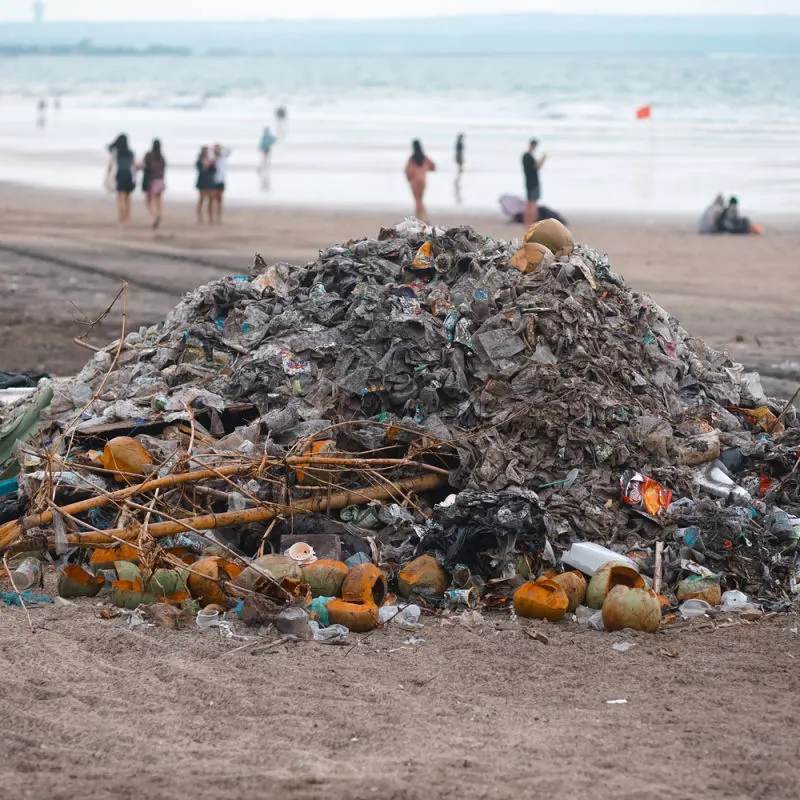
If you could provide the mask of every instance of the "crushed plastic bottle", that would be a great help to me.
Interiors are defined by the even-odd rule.
[[[396,605],[384,606],[379,609],[379,622],[384,623],[390,622],[407,625],[417,625],[421,616],[421,610],[419,606],[415,604],[410,604],[402,607]]]
[[[319,623],[315,620],[310,620],[309,625],[313,633],[313,640],[323,644],[338,645],[342,645],[347,643],[350,630],[345,626],[340,624],[336,624],[325,627],[321,627]]]
[[[736,483],[735,479],[721,461],[717,460],[707,466],[703,471],[696,474],[694,483],[710,494],[739,504],[749,506],[752,499],[749,493]]]
[[[680,605],[679,612],[683,619],[688,619],[707,616],[708,612],[713,611],[713,607],[707,602],[703,600],[693,598],[685,601]]]
[[[576,609],[575,614],[575,618],[578,624],[588,627],[593,630],[605,630],[604,624],[602,618],[602,611],[589,608],[580,604]]]

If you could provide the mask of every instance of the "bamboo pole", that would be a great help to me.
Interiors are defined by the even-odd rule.
[[[216,479],[220,473],[227,475],[245,474],[254,470],[258,466],[252,463],[220,467],[215,470],[206,470],[190,472],[167,476],[124,488],[106,495],[100,495],[61,507],[64,512],[74,515],[124,499],[160,488],[173,487],[182,484]],[[28,529],[51,523],[54,512],[50,509],[39,514],[29,516],[0,525],[0,549],[5,548]]]
[[[337,509],[354,504],[391,498],[395,492],[421,492],[436,488],[446,483],[446,478],[437,474],[429,474],[399,481],[388,487],[382,486],[348,490],[304,500],[291,505],[281,505],[277,504],[245,510],[195,516],[184,520],[163,522],[149,525],[147,533],[155,539],[195,529],[206,530],[231,525],[242,525],[271,520],[283,514],[312,513],[326,508]],[[138,536],[138,528],[123,528],[97,533],[69,534],[67,540],[71,546],[91,546],[117,543],[121,540],[130,541]],[[52,538],[48,537],[48,544],[52,547]]]
[[[166,476],[124,488],[108,494],[95,496],[63,507],[64,512],[74,515],[140,494],[163,488],[170,488],[187,483],[196,483],[201,481],[244,474],[256,471],[261,462],[250,462]],[[445,476],[449,473],[446,469],[405,459],[358,459],[332,458],[315,456],[286,457],[285,462],[291,465],[325,465],[348,466],[354,469],[363,467],[392,466],[418,467],[430,473]],[[50,509],[39,514],[29,516],[0,525],[0,550],[7,547],[27,529],[51,523],[54,512]],[[267,461],[266,466],[281,466],[284,461]]]

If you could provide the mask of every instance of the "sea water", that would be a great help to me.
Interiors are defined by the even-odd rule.
[[[732,54],[660,55],[328,55],[133,57],[32,56],[0,60],[0,180],[101,192],[108,145],[119,132],[127,133],[138,158],[143,156],[155,136],[161,139],[167,160],[168,198],[191,198],[194,194],[195,162],[200,145],[220,142],[231,149],[227,196],[231,202],[404,209],[411,203],[403,171],[412,139],[419,138],[438,170],[428,178],[427,203],[432,209],[496,210],[499,195],[524,193],[520,159],[532,136],[548,159],[541,173],[543,202],[563,211],[654,212],[698,212],[719,192],[739,195],[744,213],[800,212],[800,156],[796,145],[800,119],[800,57]],[[275,131],[274,108],[281,103],[288,108],[288,121],[274,148],[269,176],[259,172],[258,141],[266,124]],[[465,173],[457,187],[453,144],[458,133],[465,134]],[[36,127],[36,103],[48,97],[47,124]],[[635,109],[650,103],[652,118],[637,121]]]

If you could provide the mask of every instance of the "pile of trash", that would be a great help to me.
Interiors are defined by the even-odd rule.
[[[533,226],[520,245],[497,241],[464,227],[447,230],[408,220],[378,236],[331,247],[305,267],[257,260],[250,274],[217,280],[188,294],[161,324],[133,332],[98,351],[75,378],[41,382],[36,395],[4,408],[0,445],[0,551],[8,555],[36,551],[58,561],[66,593],[101,591],[107,584],[116,605],[129,608],[158,599],[269,620],[285,606],[305,611],[331,596],[319,618],[357,630],[380,623],[380,606],[397,593],[429,609],[513,605],[521,615],[541,606],[518,598],[521,585],[568,596],[555,579],[570,564],[589,577],[614,558],[647,582],[614,573],[610,584],[660,595],[659,611],[686,599],[720,599],[726,589],[771,609],[789,608],[797,597],[797,542],[800,537],[800,424],[793,404],[766,397],[758,377],[686,332],[666,311],[614,273],[606,256],[574,242],[568,230],[552,219]],[[574,544],[598,544],[605,557],[583,566],[569,561]],[[426,571],[420,587],[404,582],[403,571],[423,563]],[[337,579],[321,588],[315,575],[326,570]]]

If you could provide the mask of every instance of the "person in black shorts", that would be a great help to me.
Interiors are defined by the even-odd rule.
[[[522,158],[522,163],[526,186],[526,205],[524,217],[524,225],[529,226],[538,220],[538,204],[541,194],[539,175],[539,171],[546,161],[545,155],[538,162],[534,154],[538,144],[538,140],[532,139],[529,144],[529,148]]]
[[[118,220],[120,225],[126,225],[130,220],[131,207],[130,202],[130,195],[135,189],[135,171],[136,167],[134,153],[130,148],[126,134],[120,134],[108,148],[110,154],[109,169],[107,180],[116,191],[117,197]],[[110,184],[108,189],[113,189]]]
[[[209,224],[213,222],[212,207],[215,188],[216,165],[210,155],[208,146],[203,146],[196,161],[197,177],[196,187],[199,193],[196,209],[198,223],[203,224],[203,208],[205,205]]]

